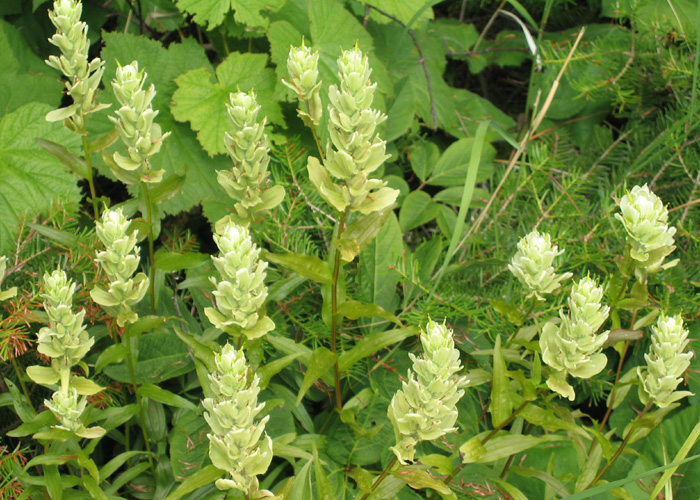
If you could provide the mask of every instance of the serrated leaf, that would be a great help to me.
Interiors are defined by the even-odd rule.
[[[224,134],[229,128],[226,104],[230,102],[229,96],[231,92],[255,90],[258,102],[261,106],[260,117],[266,116],[269,122],[284,126],[284,121],[279,104],[274,98],[276,79],[274,71],[267,67],[267,55],[250,53],[242,54],[233,51],[216,69],[216,81],[212,81],[210,72],[204,68],[196,69],[179,76],[176,80],[178,88],[173,95],[172,113],[176,120],[190,122],[193,129],[197,131],[197,139],[210,156],[225,153]]]
[[[0,121],[0,200],[0,213],[4,214],[0,220],[0,254],[6,254],[14,244],[17,234],[17,226],[19,219],[29,213],[35,214],[44,212],[59,200],[77,205],[81,198],[77,183],[77,177],[68,171],[57,158],[40,148],[33,138],[39,137],[65,145],[69,151],[77,152],[80,141],[78,136],[63,128],[60,124],[47,122],[44,117],[51,108],[44,104],[30,103],[4,116]]]
[[[252,28],[265,28],[268,24],[268,18],[262,16],[261,12],[277,11],[285,4],[286,0],[177,0],[177,7],[182,11],[193,15],[196,23],[211,30],[223,23],[228,13],[233,10],[233,16],[236,22]]]

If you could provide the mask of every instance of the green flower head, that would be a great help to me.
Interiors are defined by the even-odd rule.
[[[220,490],[234,489],[248,493],[256,493],[258,489],[258,481],[256,476],[266,472],[273,456],[271,438],[263,433],[269,416],[255,420],[265,404],[258,404],[259,378],[250,371],[243,353],[227,343],[215,357],[216,371],[209,375],[212,390],[216,397],[203,400],[203,405],[206,410],[204,416],[212,431],[208,436],[210,443],[209,455],[214,465],[229,474],[228,478],[216,480],[216,485]]]
[[[688,332],[680,316],[666,317],[662,315],[657,321],[657,326],[652,326],[651,345],[649,351],[645,356],[647,367],[638,367],[637,371],[641,384],[639,391],[640,400],[645,404],[652,402],[661,408],[667,407],[672,403],[693,394],[687,391],[675,391],[680,383],[685,372],[689,366],[693,353],[686,351],[689,343]]]
[[[290,78],[289,80],[283,79],[282,83],[288,87],[296,93],[299,100],[303,102],[307,109],[306,111],[298,110],[298,114],[304,119],[309,121],[312,126],[319,125],[323,110],[320,95],[320,90],[321,82],[318,81],[318,63],[319,55],[318,51],[312,53],[309,47],[307,47],[302,43],[301,47],[291,47],[287,62],[287,67]]]
[[[543,360],[552,370],[547,382],[550,389],[571,400],[575,400],[575,392],[566,380],[568,374],[581,378],[589,378],[603,370],[607,362],[607,357],[600,352],[608,337],[609,331],[597,333],[609,316],[609,307],[601,304],[603,290],[591,277],[585,277],[573,285],[568,301],[569,315],[560,310],[560,324],[550,321],[544,325],[540,338],[540,345]]]
[[[614,216],[622,222],[629,237],[630,253],[639,266],[650,272],[655,272],[665,268],[672,267],[677,262],[671,262],[663,266],[664,259],[675,249],[674,240],[676,229],[668,226],[668,212],[662,201],[646,185],[636,186],[620,199],[620,212]]]
[[[531,293],[529,294],[541,298],[545,294],[550,294],[554,292],[560,287],[562,282],[570,278],[573,273],[556,274],[553,264],[556,257],[564,253],[564,249],[559,251],[557,245],[552,244],[550,235],[546,233],[540,233],[536,230],[531,232],[519,241],[516,253],[507,267]]]
[[[397,445],[391,449],[402,464],[414,461],[416,443],[422,440],[435,440],[447,433],[455,431],[454,425],[458,415],[456,404],[465,392],[461,389],[467,382],[466,377],[456,375],[462,368],[459,357],[459,351],[455,349],[451,330],[443,324],[437,324],[430,319],[425,330],[421,330],[421,342],[424,352],[419,358],[409,352],[409,356],[413,362],[413,372],[409,371],[407,381],[402,382],[402,388],[393,397],[388,410],[388,415],[393,425]]]

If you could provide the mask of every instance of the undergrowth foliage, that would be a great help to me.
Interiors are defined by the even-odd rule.
[[[379,499],[689,498],[700,490],[699,366],[693,350],[697,310],[697,194],[700,166],[696,143],[700,8],[688,0],[621,2],[602,0],[599,10],[561,1],[510,2],[483,7],[467,2],[292,0],[236,2],[175,0],[113,2],[100,6],[69,0],[18,2],[4,6],[0,34],[1,85],[14,89],[0,111],[0,470],[0,499]]]

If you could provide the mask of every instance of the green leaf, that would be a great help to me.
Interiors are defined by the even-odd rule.
[[[328,284],[332,283],[332,273],[330,267],[327,263],[316,257],[302,254],[275,254],[266,252],[262,252],[262,258],[272,263],[283,266],[291,270],[297,274],[318,283],[323,283]]]
[[[353,260],[360,252],[364,250],[367,246],[378,234],[392,211],[389,209],[378,211],[362,216],[353,222],[346,228],[337,244],[341,252],[341,256],[344,261],[349,262]]]
[[[201,469],[188,478],[174,491],[167,496],[165,500],[176,500],[183,497],[183,496],[196,490],[201,487],[208,485],[212,483],[223,476],[224,472],[212,465],[210,465]]]
[[[465,138],[457,141],[450,145],[443,153],[434,168],[427,182],[431,185],[448,186],[463,186],[469,167],[469,162],[475,143],[476,138]],[[484,145],[479,158],[478,169],[476,176],[476,182],[480,182],[489,178],[493,171],[493,162],[496,152],[495,148],[488,143]]]
[[[419,331],[419,327],[409,327],[380,332],[372,334],[363,338],[351,349],[342,353],[338,359],[338,363],[340,371],[347,371],[356,363],[362,359],[366,358],[386,347],[402,341],[410,336],[417,335]]]
[[[364,304],[356,301],[346,300],[338,309],[338,313],[351,320],[355,320],[361,317],[371,318],[376,317],[380,317],[394,323],[400,327],[402,326],[400,320],[394,315],[375,304]]]
[[[392,271],[391,267],[398,261],[403,250],[403,239],[400,226],[396,217],[393,212],[376,237],[365,249],[360,256],[360,266],[357,278],[358,286],[358,297],[362,302],[375,304],[390,312],[395,311],[398,306],[398,298],[396,288],[399,278],[398,274]],[[371,331],[379,329],[372,326]]]
[[[512,401],[510,397],[510,384],[506,372],[506,364],[501,351],[501,345],[500,336],[497,337],[493,353],[493,379],[491,395],[491,403],[489,407],[489,411],[492,417],[492,426],[496,427],[506,420],[512,412]]]
[[[423,225],[433,220],[438,214],[440,209],[438,204],[434,202],[429,194],[423,191],[412,191],[403,201],[399,214],[399,223],[402,231],[405,233],[416,227]]]
[[[410,150],[410,163],[413,171],[419,179],[423,182],[430,176],[435,166],[440,158],[440,151],[437,145],[431,142],[416,142]]]
[[[63,488],[61,481],[61,477],[57,465],[47,465],[42,469],[46,480],[46,487],[51,500],[62,500]]]
[[[382,137],[389,143],[395,140],[407,132],[410,128],[412,124],[416,106],[414,91],[410,83],[404,80],[403,85],[387,111],[386,130]]]
[[[178,337],[175,333],[168,331],[155,331],[138,339],[138,358],[134,366],[135,381],[137,384],[156,383],[190,372],[194,369],[194,364],[188,353],[187,347]],[[125,383],[132,383],[131,377],[128,367],[124,364],[107,366],[103,372],[118,381]]]
[[[29,213],[35,214],[45,212],[59,200],[77,205],[80,200],[80,192],[77,186],[77,179],[73,174],[69,173],[57,158],[40,148],[33,138],[40,137],[64,145],[70,150],[77,151],[79,140],[78,136],[63,128],[60,124],[47,122],[44,117],[50,109],[46,104],[30,103],[0,118],[0,196],[0,213],[4,214],[0,220],[0,254],[7,254],[14,246],[17,235],[18,219]]]
[[[56,425],[57,422],[55,416],[50,411],[46,410],[40,413],[30,420],[25,421],[24,423],[13,429],[7,432],[7,436],[14,437],[22,437],[27,436],[51,425]]]
[[[99,374],[105,366],[115,363],[120,363],[125,358],[127,353],[126,348],[122,343],[109,346],[100,354],[95,364],[95,373]]]
[[[177,6],[181,11],[186,12],[194,16],[193,20],[198,24],[210,30],[222,24],[229,12],[233,10],[233,16],[236,22],[251,28],[266,28],[269,22],[267,18],[262,16],[261,12],[277,11],[285,4],[286,0],[177,0]]]
[[[543,427],[549,431],[558,430],[565,430],[578,435],[586,439],[590,439],[590,435],[581,427],[572,422],[567,421],[557,417],[553,411],[539,407],[533,404],[529,404],[520,411],[519,416],[534,425]]]
[[[331,368],[335,363],[336,359],[336,355],[323,346],[322,346],[313,351],[308,367],[296,399],[296,406],[299,405],[309,388]]]
[[[155,267],[160,270],[166,272],[171,272],[186,269],[190,269],[211,261],[211,255],[193,252],[185,253],[172,252],[164,251],[162,248],[155,252]]]
[[[84,475],[81,480],[84,487],[90,494],[93,499],[98,500],[107,500],[108,498],[95,480],[91,476]]]
[[[508,435],[497,436],[482,444],[479,442],[483,437],[476,436],[461,446],[459,451],[463,453],[462,459],[464,464],[475,463],[489,463],[521,452],[544,443],[562,441],[568,439],[568,437],[559,435],[549,434],[537,437],[528,435]]]
[[[113,474],[118,470],[131,458],[140,455],[146,454],[148,452],[137,450],[135,451],[123,452],[110,460],[99,470],[99,474],[100,482],[104,482]]]
[[[224,142],[224,134],[229,128],[226,104],[230,102],[229,96],[231,92],[255,90],[258,102],[261,106],[261,116],[266,116],[269,122],[284,126],[284,121],[279,104],[273,97],[276,80],[274,70],[267,68],[267,55],[261,54],[232,52],[216,69],[216,81],[212,82],[211,75],[208,69],[202,68],[190,71],[178,77],[176,81],[178,88],[173,95],[174,104],[171,109],[174,117],[179,121],[189,121],[193,129],[197,131],[197,139],[202,146],[211,156],[226,153]]]
[[[211,463],[209,459],[209,441],[207,437],[210,428],[203,416],[192,411],[183,412],[181,417],[175,420],[175,424],[168,436],[168,440],[170,452],[169,456],[173,475],[177,481],[183,481]]]
[[[167,390],[152,384],[144,384],[137,388],[137,394],[169,406],[186,409],[192,411],[196,411],[198,407],[190,401]]]
[[[71,387],[76,389],[79,395],[84,395],[88,396],[96,394],[104,390],[105,388],[97,384],[91,380],[81,376],[74,376],[71,378],[70,385]]]
[[[299,357],[304,353],[297,352],[269,362],[256,370],[256,374],[260,377],[260,388],[263,389],[267,387],[271,378]]]
[[[46,386],[46,385],[57,384],[60,380],[60,375],[51,367],[36,365],[26,367],[26,373],[32,381],[38,384]]]
[[[392,471],[392,475],[400,479],[414,489],[420,489],[429,488],[445,495],[450,495],[452,491],[441,479],[431,476],[427,471],[420,468],[422,466],[401,466]]]
[[[421,24],[431,20],[435,17],[434,16],[432,8],[422,9],[427,0],[375,0],[371,4],[396,18],[405,25],[410,22],[415,14],[418,14],[417,23]],[[370,8],[370,19],[376,22],[383,24],[393,22],[390,18],[383,15]]]
[[[182,188],[187,177],[180,175],[171,175],[165,180],[159,183],[153,188],[148,190],[151,203],[158,205],[173,198]]]
[[[61,92],[64,88],[59,78],[59,73],[46,65],[42,59],[37,56],[34,50],[30,47],[18,28],[4,20],[0,20],[0,66],[4,69],[0,74],[0,87],[3,91],[0,95],[0,116],[13,112],[22,106],[31,102],[38,102],[48,105],[47,112],[58,107],[61,102]]]
[[[65,246],[69,248],[74,248],[80,239],[74,233],[59,230],[46,226],[29,223],[27,225],[43,236],[57,243]]]
[[[61,163],[75,174],[84,179],[88,178],[88,172],[87,165],[84,159],[68,151],[63,145],[37,137],[35,140],[40,147],[57,158]]]

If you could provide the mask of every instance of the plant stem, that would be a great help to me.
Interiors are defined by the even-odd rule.
[[[140,425],[144,439],[144,442],[146,449],[150,468],[155,478],[155,468],[151,454],[151,446],[150,439],[146,430],[144,414],[140,396],[137,393],[138,386],[136,382],[133,353],[132,348],[132,337],[130,328],[128,325],[124,333],[126,340],[126,351],[128,364],[132,385],[136,394],[136,399],[139,416]]]
[[[630,439],[633,434],[632,428],[627,434],[615,453],[608,463],[604,466],[594,479],[588,485],[585,489],[592,487],[595,483],[599,481],[607,471],[619,457],[624,449],[628,443]],[[649,403],[641,413],[637,416],[636,420],[640,419],[652,408],[653,404]]]
[[[149,247],[149,258],[150,262],[149,273],[149,290],[151,314],[155,314],[156,310],[155,305],[155,269],[154,246],[153,220],[152,209],[148,187],[145,182],[141,182],[141,187],[144,194],[144,199],[146,206],[146,218],[149,225],[148,239]]]
[[[87,138],[84,131],[82,131],[81,135],[84,154],[87,170],[87,179],[89,186],[90,194],[93,207],[93,212],[95,221],[99,220],[99,212],[95,188],[94,184],[93,173],[92,169],[91,158],[88,146]]]
[[[14,356],[9,356],[15,371],[18,381],[27,400],[27,402],[33,413],[35,414],[37,413],[32,403],[25,383],[24,382],[20,368]]]
[[[379,477],[372,484],[370,492],[365,493],[361,498],[361,500],[366,500],[384,479],[388,474],[389,472],[397,462],[397,457],[395,454],[391,460],[384,469]]]
[[[331,285],[331,352],[336,355],[337,349],[337,340],[338,322],[337,318],[338,300],[338,280],[340,268],[340,252],[336,244],[334,247],[334,262],[333,277]],[[338,412],[342,411],[342,392],[341,388],[339,366],[336,358],[334,364],[335,386],[335,391],[336,407]],[[339,218],[336,237],[338,241],[342,235],[344,228],[346,218],[350,209],[346,209]]]

